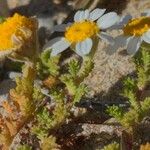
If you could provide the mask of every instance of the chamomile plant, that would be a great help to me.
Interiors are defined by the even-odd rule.
[[[54,30],[64,31],[64,37],[59,37],[52,40],[48,42],[45,46],[46,50],[42,52],[39,62],[37,67],[39,71],[38,73],[44,82],[44,86],[48,91],[48,95],[53,98],[54,106],[54,110],[50,116],[49,111],[47,108],[42,109],[42,111],[37,117],[37,121],[35,125],[32,130],[32,133],[36,135],[44,146],[45,141],[50,134],[54,138],[49,138],[49,143],[55,142],[51,139],[57,138],[56,142],[59,138],[51,134],[50,130],[56,131],[60,128],[62,124],[65,124],[67,119],[71,116],[73,110],[76,106],[75,104],[80,102],[80,101],[84,95],[85,97],[88,91],[88,87],[84,84],[84,80],[91,72],[94,66],[93,58],[96,45],[94,41],[98,41],[98,37],[111,42],[114,39],[102,31],[110,27],[116,23],[119,19],[118,15],[114,12],[103,15],[106,10],[104,9],[96,9],[91,12],[87,10],[83,11],[79,11],[75,14],[74,19],[75,22],[71,24],[56,26]],[[73,59],[68,60],[68,62],[60,68],[59,66],[61,59],[60,61],[61,52],[68,48],[69,47],[79,55],[84,60],[79,62],[80,58],[75,56]],[[90,52],[93,52],[91,56]],[[61,70],[65,70],[62,73]]]
[[[109,49],[111,49],[110,52],[114,52],[120,47],[126,47],[127,49],[128,54],[134,55],[139,49],[140,48],[143,41],[149,44],[150,44],[150,11],[145,11],[144,14],[143,12],[139,18],[133,18],[129,15],[126,16],[121,19],[119,23],[114,26],[115,29],[122,29],[123,33],[117,37],[115,38],[115,42],[112,44],[110,44]]]
[[[51,56],[55,56],[70,47],[73,50],[80,56],[82,57],[89,54],[93,48],[94,48],[96,43],[95,41],[98,41],[98,37],[105,41],[112,43],[113,43],[113,38],[106,33],[105,30],[116,24],[119,20],[119,16],[115,12],[111,12],[104,14],[106,10],[107,9],[100,9],[98,8],[90,12],[91,11],[87,10],[77,11],[74,17],[74,22],[72,23],[65,24],[56,26],[54,29],[56,31],[61,31],[65,32],[63,37],[58,37],[48,42],[44,47],[44,49],[52,49],[52,51]]]

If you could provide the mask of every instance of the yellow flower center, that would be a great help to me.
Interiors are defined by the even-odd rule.
[[[27,38],[31,37],[31,34],[34,28],[34,24],[32,19],[28,18],[27,18],[16,13],[13,17],[11,17],[7,18],[4,22],[0,23],[0,51],[11,50],[16,48],[17,46],[17,41],[20,42],[18,41],[23,41],[27,40]],[[15,39],[16,41],[14,41]]]
[[[82,22],[76,22],[66,29],[65,36],[65,37],[69,42],[74,43],[80,42],[85,40],[87,38],[96,36],[96,35],[99,31],[100,30],[96,23],[94,22],[88,21],[84,21]]]
[[[144,33],[148,31],[150,28],[150,17],[139,17],[141,18],[133,19],[130,21],[129,22],[124,28],[123,31],[124,31],[124,35],[131,36],[140,36]]]

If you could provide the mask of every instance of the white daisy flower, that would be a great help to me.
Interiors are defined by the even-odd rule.
[[[69,47],[73,48],[76,53],[81,56],[88,55],[93,47],[96,37],[99,37],[107,42],[113,42],[113,38],[108,35],[104,30],[108,29],[119,21],[119,16],[114,12],[110,12],[106,14],[104,14],[106,10],[107,9],[101,9],[97,8],[91,12],[88,10],[80,11],[76,12],[75,16],[74,17],[74,23],[70,24],[71,23],[64,25],[58,25],[53,29],[56,31],[63,31],[64,33],[64,37],[58,37],[48,42],[44,47],[44,49],[52,49],[51,55],[54,56],[55,56],[60,53],[67,49]]]
[[[143,41],[150,44],[150,10],[143,12],[141,16],[142,17],[132,19],[131,16],[128,15],[122,19],[118,25],[115,26],[118,28],[122,28],[123,32],[123,34],[115,38],[115,42],[114,43],[109,45],[109,52],[112,53],[116,51],[119,47],[127,47],[127,52],[132,55],[136,53],[140,47]]]

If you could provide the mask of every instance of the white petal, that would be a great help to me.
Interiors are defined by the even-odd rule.
[[[71,44],[72,43],[68,42],[65,38],[62,38],[61,40],[52,45],[52,49],[51,56],[55,56],[60,53],[67,49]]]
[[[115,42],[119,47],[123,47],[127,46],[128,43],[131,37],[127,36],[120,35],[115,38]]]
[[[52,45],[61,40],[63,37],[57,37],[49,41],[43,46],[43,50],[50,49],[52,48]]]
[[[106,9],[100,9],[98,8],[94,10],[90,13],[89,20],[95,21],[96,20],[99,18],[105,13]]]
[[[150,29],[149,31],[145,33],[142,37],[142,38],[145,42],[150,44]]]
[[[121,17],[119,22],[111,27],[111,29],[122,29],[124,26],[125,25],[129,22],[130,19],[131,21],[132,17],[131,15],[127,15],[122,17]]]
[[[79,21],[80,15],[82,11],[77,11],[74,16],[74,21],[77,22]]]
[[[83,21],[84,15],[84,11],[81,11],[79,19],[79,21]]]
[[[84,10],[86,11],[79,11],[75,14],[74,19],[75,22],[79,22],[83,20],[85,20],[89,18],[89,10]]]
[[[87,20],[89,18],[90,12],[87,8],[84,12],[84,15],[82,16],[82,20]]]
[[[84,41],[76,44],[76,53],[81,56],[83,56],[89,54],[91,50],[93,43],[91,39],[89,38],[88,38]]]
[[[105,32],[100,32],[98,35],[101,39],[108,43],[114,43],[114,38],[110,36]]]
[[[111,43],[107,46],[106,51],[107,53],[111,55],[112,54],[117,51],[120,47],[125,47],[127,44],[130,37],[126,37],[122,35],[120,35],[115,38],[114,39],[114,43]]]
[[[109,12],[111,13],[108,13],[104,15],[98,19],[97,23],[100,28],[101,29],[105,29],[110,27],[117,23],[119,20],[119,15],[118,17],[117,13],[113,12]]]
[[[121,17],[119,24],[120,25],[123,27],[123,26],[129,22],[130,19],[131,21],[132,17],[129,13],[128,15]]]
[[[52,32],[64,32],[65,31],[67,27],[71,25],[71,23],[66,23],[68,24],[63,24],[54,26],[54,29],[53,27]]]
[[[128,54],[132,55],[136,53],[140,47],[140,46],[142,42],[142,41],[141,37],[134,37],[130,38],[130,40],[128,41],[127,50]]]

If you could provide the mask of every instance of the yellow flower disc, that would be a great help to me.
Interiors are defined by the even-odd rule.
[[[65,36],[65,37],[69,42],[74,43],[80,42],[83,41],[87,38],[91,37],[96,36],[96,35],[99,31],[99,28],[95,22],[88,21],[84,21],[82,22],[76,22],[66,29]]]
[[[16,13],[13,17],[10,17],[6,19],[3,23],[0,23],[0,51],[11,50],[16,48],[17,46],[17,42],[21,42],[20,41],[24,42],[30,37],[31,39],[31,35],[34,28],[34,24],[32,20],[33,19],[28,18],[24,16],[22,16]],[[16,42],[13,41],[13,37],[15,41],[16,39]]]
[[[142,35],[150,29],[150,17],[139,17],[141,18],[133,19],[130,21],[129,22],[124,28],[123,31],[124,31],[124,35],[131,36],[140,36]]]

